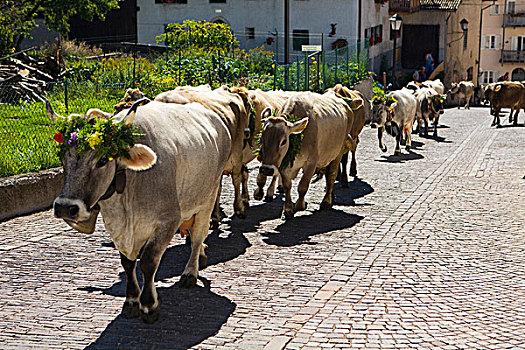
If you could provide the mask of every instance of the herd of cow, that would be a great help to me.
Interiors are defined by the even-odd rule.
[[[346,164],[349,151],[352,156],[349,175],[357,176],[356,152],[360,134],[366,122],[378,130],[380,150],[387,151],[382,138],[384,131],[396,138],[396,154],[401,152],[400,145],[404,143],[410,150],[413,125],[417,119],[419,132],[427,134],[429,123],[433,122],[433,132],[436,136],[439,117],[443,112],[444,86],[439,80],[409,86],[370,101],[361,92],[337,85],[323,93],[250,90],[225,86],[212,90],[209,86],[181,87],[159,94],[151,101],[138,90],[129,90],[112,114],[93,108],[81,117],[94,124],[93,120],[102,119],[136,127],[142,134],[138,142],[128,147],[125,157],[100,157],[93,146],[98,142],[119,142],[98,133],[90,135],[88,152],[75,147],[77,138],[83,131],[73,132],[68,143],[73,145],[60,154],[65,174],[65,183],[54,203],[54,213],[79,232],[93,233],[99,212],[120,256],[127,278],[126,299],[121,313],[126,317],[140,317],[146,322],[155,322],[159,315],[160,305],[154,283],[154,277],[163,254],[175,233],[191,237],[191,254],[179,283],[183,288],[196,285],[199,269],[206,267],[205,240],[211,223],[216,226],[220,219],[219,204],[222,175],[231,175],[234,189],[234,213],[241,218],[245,218],[249,203],[247,164],[257,157],[261,163],[254,199],[273,200],[275,182],[281,183],[285,197],[283,215],[286,219],[293,218],[295,211],[306,210],[305,196],[314,174],[325,174],[326,190],[320,209],[331,209],[334,198],[333,188],[341,161],[344,166],[340,179],[343,186],[347,185]],[[291,196],[292,181],[302,169],[303,174],[298,186],[298,198],[294,205]],[[53,120],[72,121],[72,116],[65,118],[56,114],[48,102],[47,113]],[[139,257],[144,281],[140,289],[135,272]],[[496,101],[504,87],[492,87],[492,101]],[[302,135],[299,148],[291,144],[292,135]],[[449,91],[464,94],[463,82]],[[264,185],[269,175],[272,181],[264,197]],[[295,147],[291,161],[283,163]],[[495,110],[502,104],[492,103]]]

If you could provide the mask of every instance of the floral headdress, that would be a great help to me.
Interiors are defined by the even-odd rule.
[[[122,157],[130,158],[128,151],[143,134],[139,133],[138,128],[131,124],[127,124],[124,120],[114,123],[113,119],[93,118],[89,119],[84,116],[74,115],[69,118],[65,118],[57,122],[57,133],[55,133],[54,138],[60,145],[61,154],[71,147],[75,147],[80,155],[90,150],[94,150],[97,157],[112,160],[115,158]]]
[[[396,103],[397,101],[392,95],[382,94],[376,94],[372,99],[372,103],[377,104],[384,103],[387,105],[389,105],[393,103]]]
[[[438,95],[434,95],[430,96],[430,98],[433,102],[438,103],[444,103],[446,96],[447,95],[443,95],[437,94]]]

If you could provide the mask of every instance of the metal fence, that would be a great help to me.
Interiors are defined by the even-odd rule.
[[[84,113],[90,108],[98,108],[105,111],[112,111],[115,105],[123,96],[127,88],[133,87],[138,88],[148,96],[152,97],[163,91],[174,89],[177,85],[188,85],[208,83],[215,85],[224,83],[243,84],[250,73],[229,65],[228,56],[210,57],[210,65],[189,73],[182,69],[176,70],[174,79],[154,81],[141,78],[139,63],[133,60],[133,64],[122,77],[115,77],[115,83],[81,82],[78,76],[61,82],[44,84],[38,87],[39,95],[49,100],[55,111],[63,116],[72,113]],[[58,148],[53,138],[54,126],[46,114],[44,99],[32,96],[27,96],[15,85],[0,85],[0,177],[41,170],[60,165],[57,152]],[[274,61],[273,74],[266,75],[264,89],[304,90],[321,91],[338,83],[351,85],[368,75],[368,50],[358,50],[354,47],[345,47],[330,51],[321,51],[308,54],[289,65],[281,65]],[[182,68],[186,62],[179,62],[179,57],[172,54],[171,58],[167,57],[166,62]]]

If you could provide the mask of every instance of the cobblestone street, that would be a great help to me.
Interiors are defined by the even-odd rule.
[[[156,277],[162,305],[160,320],[152,325],[119,316],[125,293],[125,276],[118,257],[100,218],[94,235],[78,234],[47,211],[0,223],[0,348],[93,349],[316,349],[332,348],[401,349],[525,349],[525,198],[525,176],[524,127],[491,128],[488,107],[466,110],[448,109],[442,117],[438,138],[413,136],[413,152],[394,157],[394,139],[385,135],[388,153],[379,151],[376,130],[365,127],[357,153],[359,179],[352,180],[348,189],[336,185],[336,204],[331,211],[318,211],[324,189],[324,180],[312,185],[307,195],[308,209],[285,223],[280,217],[284,198],[280,196],[270,203],[252,200],[247,219],[232,218],[232,186],[225,177],[222,207],[226,215],[220,228],[208,236],[208,267],[200,273],[199,287],[187,291],[176,286],[189,255],[189,246],[177,234],[165,254]],[[256,162],[251,164],[250,195],[255,188]]]

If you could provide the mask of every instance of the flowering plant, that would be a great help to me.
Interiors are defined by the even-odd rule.
[[[94,150],[97,157],[112,160],[118,157],[130,157],[128,150],[135,144],[138,139],[144,135],[139,132],[136,126],[126,124],[124,120],[116,123],[111,119],[94,118],[88,119],[84,116],[74,116],[57,122],[57,132],[54,136],[55,141],[60,144],[60,153],[62,154],[72,147],[76,148],[79,154],[85,153],[90,150]]]
[[[437,94],[439,95],[434,95],[430,97],[431,100],[436,103],[444,103],[446,96],[447,95],[441,95]]]
[[[391,105],[392,103],[396,103],[397,101],[392,95],[388,94],[389,95],[382,93],[384,94],[376,94],[372,99],[372,103],[377,104],[381,103],[385,103],[387,105]]]

